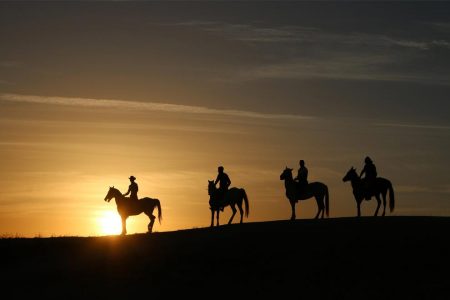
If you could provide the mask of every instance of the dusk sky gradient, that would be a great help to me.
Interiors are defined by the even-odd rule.
[[[366,154],[373,159],[380,175],[392,181],[396,194],[396,215],[450,216],[450,116],[450,2],[235,2],[221,1],[60,2],[0,2],[0,234],[7,236],[98,235],[109,233],[101,228],[101,219],[115,212],[115,204],[102,201],[111,185],[125,193],[130,175],[136,176],[140,195],[160,199],[164,217],[162,224],[155,224],[157,232],[208,226],[210,221],[207,183],[216,177],[218,165],[223,165],[234,186],[246,188],[250,203],[249,222],[288,219],[291,211],[279,175],[286,166],[297,169],[299,159],[305,159],[312,181],[322,181],[330,187],[330,217],[356,216],[356,206],[349,183],[343,183],[342,178],[352,165],[360,172]],[[297,218],[312,218],[316,212],[315,200],[308,200],[297,205]],[[129,232],[145,232],[148,218],[142,215],[128,219]],[[374,214],[376,200],[362,204],[363,216]],[[222,224],[228,220],[231,210],[227,207],[221,217]]]

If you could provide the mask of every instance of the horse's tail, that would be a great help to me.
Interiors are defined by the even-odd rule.
[[[245,190],[243,189],[242,188],[243,194],[243,196],[245,204],[245,215],[248,219],[249,211],[249,203],[247,195]]]
[[[329,193],[328,188],[325,184],[325,208],[326,216],[329,217]]]
[[[162,216],[162,212],[160,203],[159,199],[155,199],[156,204],[158,211],[158,220],[161,225]]]
[[[395,207],[395,205],[394,190],[392,184],[389,180],[388,182],[389,199],[389,204],[390,212],[393,212]]]

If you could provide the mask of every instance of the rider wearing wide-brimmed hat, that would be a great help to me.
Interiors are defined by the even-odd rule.
[[[130,194],[130,200],[138,201],[138,197],[137,194],[138,190],[138,186],[136,182],[135,183],[136,178],[134,176],[130,176],[129,179],[131,183],[128,190],[123,196],[128,196],[126,195]]]

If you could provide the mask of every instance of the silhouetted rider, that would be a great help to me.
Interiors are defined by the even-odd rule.
[[[128,196],[126,195],[130,194],[130,200],[138,201],[138,197],[137,194],[138,190],[138,186],[136,182],[135,183],[136,178],[134,176],[130,176],[129,179],[131,183],[129,186],[128,191],[122,196]]]
[[[228,190],[228,188],[231,184],[231,181],[228,175],[224,172],[224,168],[223,166],[219,166],[218,169],[218,174],[216,179],[214,183],[216,186],[218,182],[219,184],[219,190],[218,188],[219,194],[219,199],[220,203],[223,203],[225,194]],[[223,210],[223,206],[221,209]]]
[[[308,169],[306,168],[304,160],[300,160],[299,164],[300,166],[297,177],[293,180],[298,180],[300,186],[304,187],[304,186],[308,185],[308,179],[307,181],[308,173]]]
[[[377,172],[376,167],[370,157],[367,156],[365,159],[365,165],[360,174],[360,179],[365,173],[365,177],[363,179],[364,186],[366,190],[366,198],[369,197],[370,199],[370,192],[373,188],[377,177]]]

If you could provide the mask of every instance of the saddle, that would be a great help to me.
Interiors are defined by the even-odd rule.
[[[309,184],[306,182],[296,182],[296,191],[297,195],[301,197],[306,195],[308,193],[309,189]]]
[[[365,179],[363,181],[362,188],[363,186],[362,192],[363,190],[364,199],[367,201],[371,199],[371,198],[375,193],[375,179],[371,180]]]

